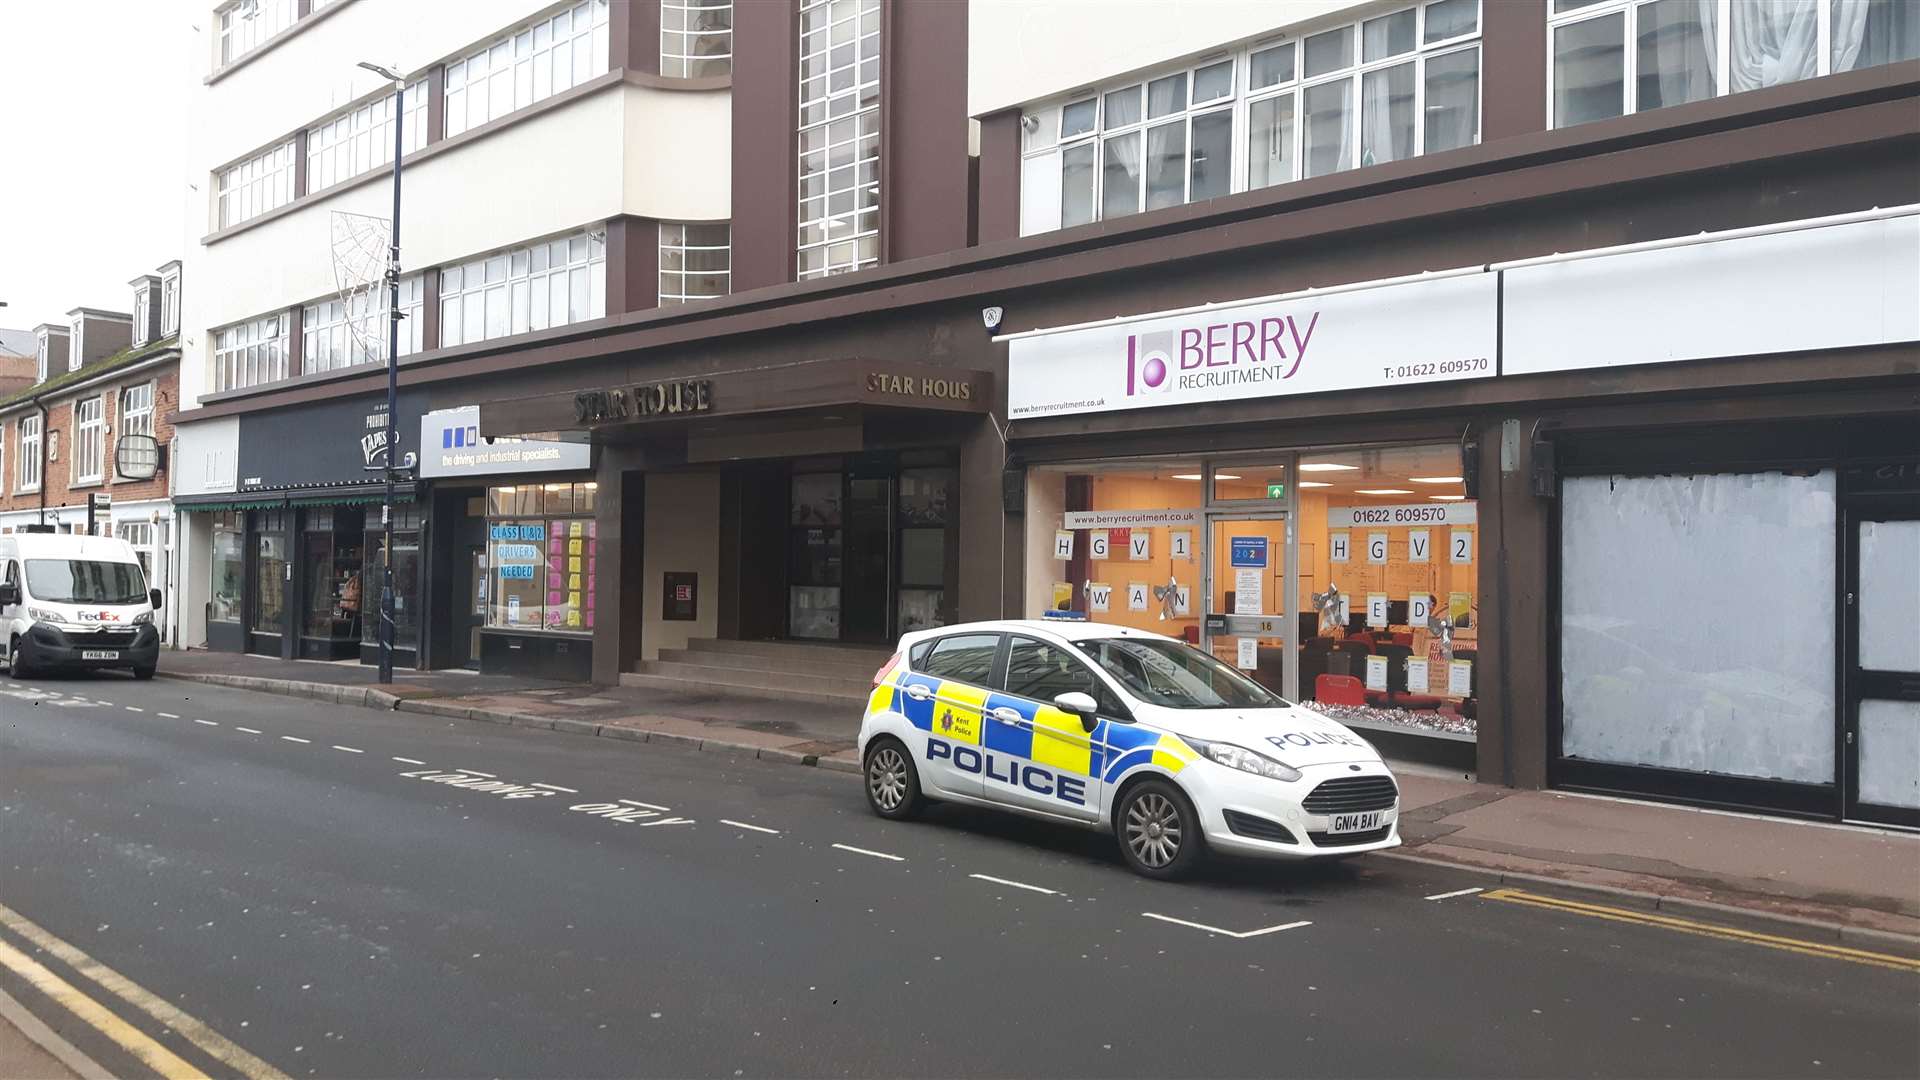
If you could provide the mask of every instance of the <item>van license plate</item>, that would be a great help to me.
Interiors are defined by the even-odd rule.
[[[81,660],[116,660],[120,658],[120,652],[113,650],[83,650],[81,654]]]
[[[1332,815],[1328,832],[1336,834],[1376,830],[1384,825],[1385,810],[1372,812]]]

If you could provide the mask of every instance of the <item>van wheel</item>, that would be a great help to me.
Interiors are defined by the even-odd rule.
[[[140,680],[148,680],[153,678],[157,667],[151,666],[147,667],[136,667],[132,669],[132,673],[135,679]]]
[[[25,659],[24,652],[20,638],[16,635],[10,640],[9,654],[8,673],[14,680],[23,680],[31,677],[31,669]]]

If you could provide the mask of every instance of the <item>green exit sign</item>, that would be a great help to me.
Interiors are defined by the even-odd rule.
[[[1284,499],[1286,496],[1286,487],[1284,483],[1274,482],[1266,485],[1266,497],[1269,499]]]

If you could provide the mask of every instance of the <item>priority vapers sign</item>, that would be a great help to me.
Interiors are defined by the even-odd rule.
[[[1312,292],[1098,324],[1009,336],[1009,412],[1012,418],[1034,418],[1494,376],[1497,329],[1496,275],[1477,271],[1356,288]]]

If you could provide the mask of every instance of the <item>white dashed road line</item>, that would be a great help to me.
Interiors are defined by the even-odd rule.
[[[567,787],[537,782],[531,782],[530,786],[553,791],[574,794],[580,794],[579,790]]]
[[[197,724],[216,727],[220,726],[217,722],[196,718],[193,722]],[[243,731],[247,729],[239,729]]]
[[[235,730],[246,733],[259,735],[264,733],[259,730],[240,726],[236,726]]]
[[[1427,896],[1423,899],[1430,901],[1436,901],[1479,893],[1485,890],[1481,887],[1474,887]]]
[[[850,852],[892,861],[906,861],[904,857],[875,851],[838,843],[830,845],[838,849]]]
[[[401,763],[419,766],[425,765],[425,762],[409,758],[397,756],[392,756],[391,760]]]
[[[776,835],[780,834],[780,830],[760,826],[728,819],[720,819],[721,823],[738,828],[758,832]]]
[[[128,705],[130,706],[123,706],[128,711],[139,713],[145,713],[145,709]]]
[[[975,879],[1049,895],[1059,895],[1058,891],[1037,886],[997,877],[976,873],[971,873],[970,877]]]
[[[362,754],[363,750],[341,745],[333,745],[332,748],[338,751],[356,754]]]
[[[164,718],[178,719],[181,718],[179,715],[166,712],[158,712],[157,715]]]
[[[1144,917],[1191,928],[1217,935],[1240,939],[1250,938],[1312,925],[1311,921],[1300,921],[1242,932],[1236,932],[1169,916],[1148,912],[1141,912]]]
[[[283,735],[280,738],[286,741],[302,744],[310,744],[312,740],[298,737]]]
[[[670,809],[668,807],[627,799],[621,799],[617,801],[626,805],[662,812],[666,812]]]

